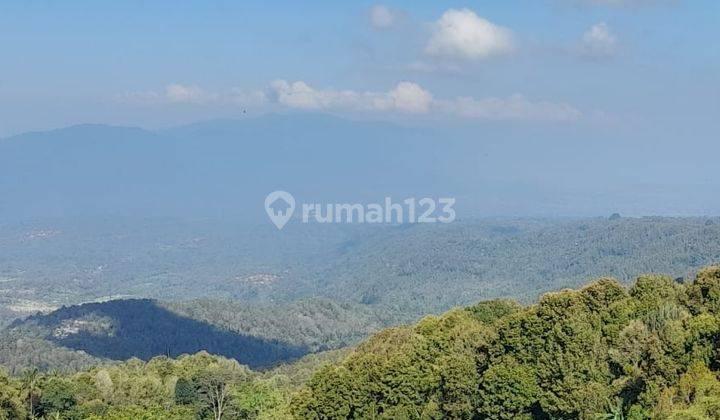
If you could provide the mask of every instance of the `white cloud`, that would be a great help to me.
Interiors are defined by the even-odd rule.
[[[507,98],[484,98],[460,97],[452,99],[436,99],[432,94],[417,83],[406,81],[399,82],[395,87],[386,91],[367,91],[324,89],[317,89],[303,81],[290,82],[283,80],[276,80],[270,84],[269,89],[247,91],[233,88],[222,92],[211,92],[193,85],[170,84],[162,91],[146,91],[126,93],[117,97],[120,101],[136,104],[184,104],[207,105],[259,105],[271,101],[277,106],[303,110],[354,112],[367,113],[389,113],[424,116],[458,118],[489,121],[523,121],[568,123],[584,118],[582,112],[569,104],[544,101],[533,101],[521,95],[513,95]]]
[[[371,8],[370,13],[370,21],[373,27],[380,29],[384,29],[392,27],[396,23],[397,19],[397,13],[386,6],[382,5],[376,5]]]
[[[509,29],[496,25],[491,22],[476,15],[471,9],[448,9],[438,21],[433,24],[433,32],[424,51],[431,56],[435,56],[473,60],[485,58],[496,55],[508,54],[514,50],[512,33]]]
[[[322,90],[318,90],[301,81],[290,83],[284,80],[278,80],[271,83],[271,88],[276,95],[277,101],[281,104],[292,108],[307,109],[318,109],[340,107],[357,107],[362,101],[361,95],[353,91],[339,91],[331,89]]]
[[[424,113],[428,111],[433,100],[432,95],[417,84],[410,82],[401,82],[386,95],[381,96],[376,105],[384,103],[389,109],[396,109],[404,112],[413,113]]]
[[[340,90],[328,89],[318,90],[301,81],[290,83],[283,80],[272,82],[271,87],[275,93],[277,101],[281,104],[293,108],[314,110],[340,108],[364,111],[397,111],[407,113],[419,113],[426,112],[432,100],[432,96],[418,85],[410,82],[401,82],[393,89],[387,92],[360,92],[349,90]]]
[[[580,52],[584,55],[594,57],[608,57],[614,55],[617,50],[617,46],[618,42],[616,37],[605,22],[601,22],[592,26],[583,34]]]
[[[581,118],[582,114],[579,110],[567,104],[543,101],[533,102],[521,95],[517,94],[505,99],[492,98],[478,99],[467,97],[461,97],[451,101],[444,101],[438,102],[438,107],[448,114],[466,118],[485,120],[512,120],[562,122],[572,122]]]
[[[506,99],[491,98],[479,99],[464,97],[448,100],[434,98],[432,94],[416,83],[408,82],[401,82],[394,88],[386,92],[360,92],[349,90],[315,89],[301,81],[290,83],[280,80],[272,83],[279,104],[293,108],[309,110],[324,110],[341,109],[365,112],[398,112],[410,114],[424,115],[432,112],[446,116],[489,121],[529,121],[572,122],[582,118],[582,112],[568,104],[543,101],[534,102],[521,95],[513,95]]]

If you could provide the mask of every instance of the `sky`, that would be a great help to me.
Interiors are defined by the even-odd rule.
[[[714,143],[720,114],[720,3],[713,0],[521,0],[513,1],[391,1],[386,2],[196,1],[180,2],[100,1],[5,1],[0,7],[0,136],[83,123],[100,123],[158,128],[213,118],[254,116],[269,113],[320,112],[356,119],[387,120],[412,125],[474,125],[493,124],[579,127],[579,131],[617,130],[618,135],[647,141],[678,141],[687,136]]]
[[[292,124],[292,137],[308,149],[286,157],[288,166],[303,168],[323,157],[340,167],[355,167],[352,179],[338,190],[360,192],[375,163],[393,159],[404,168],[413,194],[425,194],[433,183],[479,208],[490,201],[512,204],[513,214],[601,214],[622,210],[623,214],[720,214],[716,156],[720,155],[720,2],[713,0],[563,0],[327,2],[256,1],[66,1],[5,1],[0,4],[0,143],[12,150],[14,142],[1,142],[4,137],[89,123],[161,130],[197,122],[220,119],[258,119]],[[357,148],[382,143],[382,139],[359,139],[362,125],[385,127],[383,138],[399,133],[418,133],[411,150],[398,151],[404,140],[395,137],[394,157],[378,152],[362,161]],[[318,113],[349,120],[347,131],[313,131]],[[6,151],[5,169],[38,157],[38,169],[62,158],[27,151],[13,162]],[[258,129],[247,148],[274,142],[271,133]],[[258,157],[263,165],[269,165],[273,150]],[[389,188],[383,180],[373,191],[377,195]],[[46,178],[31,170],[42,186]],[[206,132],[197,144],[209,144]],[[232,165],[253,166],[241,159]],[[316,182],[297,178],[302,185]],[[25,186],[10,185],[22,193]]]

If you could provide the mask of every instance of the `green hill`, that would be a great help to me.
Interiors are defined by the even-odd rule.
[[[601,279],[578,290],[565,290],[544,295],[537,304],[524,308],[507,301],[491,301],[425,318],[417,325],[386,330],[361,345],[340,364],[321,369],[293,399],[292,410],[297,418],[468,418],[491,419],[609,418],[646,419],[651,418],[720,419],[720,388],[718,354],[720,335],[720,266],[701,270],[695,281],[686,286],[664,276],[642,276],[628,290],[613,279]]]
[[[73,375],[46,374],[26,370],[20,378],[0,374],[0,418],[39,417],[69,419],[188,419],[212,417],[222,410],[220,418],[305,419],[365,418],[408,419],[470,418],[475,419],[717,419],[720,415],[720,265],[700,270],[694,281],[684,284],[668,276],[643,275],[628,289],[612,278],[602,278],[577,290],[568,289],[543,295],[536,304],[524,307],[511,300],[491,300],[452,310],[440,316],[427,316],[415,325],[387,328],[351,350],[319,353],[259,374],[234,361],[202,352],[173,359],[157,357],[145,362],[135,359],[118,364],[93,367]]]
[[[80,370],[96,364],[123,361],[133,358],[148,360],[156,356],[176,356],[204,351],[234,359],[253,368],[266,368],[302,357],[307,354],[352,345],[381,329],[398,322],[398,318],[386,311],[360,304],[316,298],[284,304],[268,305],[254,305],[228,300],[203,300],[179,302],[162,302],[145,299],[116,300],[65,307],[44,315],[40,314],[16,321],[0,332],[0,363],[14,373],[34,367],[44,371],[59,370],[69,372]]]

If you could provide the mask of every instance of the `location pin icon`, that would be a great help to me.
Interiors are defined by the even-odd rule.
[[[291,218],[295,209],[295,198],[288,192],[279,190],[271,193],[265,198],[265,209],[270,219],[280,231],[284,227]]]

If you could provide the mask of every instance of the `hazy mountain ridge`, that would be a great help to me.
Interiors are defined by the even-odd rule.
[[[399,306],[405,311],[419,315],[431,308],[430,312],[439,312],[458,305],[466,305],[481,299],[500,298],[514,298],[527,303],[533,301],[543,292],[566,287],[578,287],[588,279],[611,274],[627,284],[643,273],[662,272],[678,277],[692,278],[696,268],[720,262],[720,224],[718,219],[646,217],[611,220],[603,218],[567,220],[498,220],[487,222],[460,222],[446,226],[412,226],[405,229],[394,229],[360,242],[349,252],[330,263],[318,278],[323,280],[317,292],[333,296],[351,297],[360,301]]]
[[[415,149],[434,142],[417,138],[418,130],[403,129],[383,123],[354,122],[326,116],[270,116],[253,119],[213,121],[159,131],[99,125],[80,125],[44,132],[27,133],[0,140],[0,163],[4,176],[0,177],[0,214],[5,220],[108,215],[153,215],[191,217],[225,214],[243,215],[243,219],[256,221],[263,216],[262,201],[270,191],[281,188],[302,194],[309,183],[323,186],[328,198],[346,190],[348,183],[360,187],[368,178],[355,175],[354,167],[385,174],[396,181],[395,188],[419,176],[433,186],[429,177],[401,160],[415,154],[421,167],[429,165],[428,156]],[[414,148],[410,147],[410,136],[417,140]],[[372,185],[357,191],[372,191]],[[298,162],[298,154],[308,157]]]
[[[322,115],[274,115],[234,120],[215,120],[162,130],[84,124],[45,132],[26,133],[0,140],[0,217],[8,222],[44,218],[142,216],[175,217],[235,217],[254,222],[264,220],[262,201],[269,192],[282,188],[309,202],[377,202],[390,195],[398,201],[408,197],[446,196],[457,197],[460,217],[595,216],[619,211],[628,214],[716,215],[720,199],[715,198],[712,179],[693,177],[690,171],[673,173],[673,182],[648,181],[648,177],[627,178],[620,168],[634,167],[635,159],[646,161],[648,152],[602,137],[573,141],[554,139],[552,129],[540,136],[530,129],[522,136],[510,136],[493,126],[436,128],[404,126],[381,122],[355,121]],[[583,163],[588,152],[618,166],[618,171],[588,171]],[[659,148],[657,160],[672,168],[672,155]],[[665,170],[657,178],[665,180],[669,171]],[[659,162],[647,171],[658,171]]]
[[[542,292],[582,284],[586,279],[609,273],[626,282],[648,271],[662,271],[677,277],[689,277],[697,267],[720,262],[720,218],[661,218],[581,219],[461,220],[449,225],[370,226],[366,225],[289,225],[280,232],[270,225],[253,227],[221,220],[127,220],[121,218],[94,221],[13,225],[0,228],[0,302],[4,303],[1,316],[8,319],[30,315],[38,310],[116,297],[152,298],[161,300],[232,299],[247,303],[277,303],[317,297],[372,305],[396,315],[413,317],[495,297],[513,297],[529,303]]]

